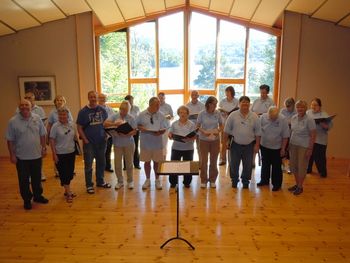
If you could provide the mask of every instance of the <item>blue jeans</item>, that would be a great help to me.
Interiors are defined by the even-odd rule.
[[[94,185],[92,181],[92,167],[93,161],[95,158],[96,164],[96,184],[98,185],[102,185],[105,183],[104,181],[105,159],[106,143],[104,140],[104,142],[97,144],[88,143],[83,145],[84,161],[84,165],[85,179],[86,187],[91,187]]]
[[[243,168],[241,177],[243,185],[244,184],[249,184],[250,178],[251,180],[252,167],[254,148],[254,142],[251,143],[247,145],[241,145],[234,142],[231,143],[230,152],[230,175],[232,182],[232,184],[237,184],[239,181],[239,167],[241,159]]]

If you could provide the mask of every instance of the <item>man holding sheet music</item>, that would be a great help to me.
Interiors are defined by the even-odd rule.
[[[148,189],[150,186],[151,161],[153,161],[153,169],[156,177],[155,183],[156,189],[161,190],[162,186],[161,182],[159,179],[159,175],[157,175],[158,163],[159,162],[164,160],[163,150],[164,146],[162,136],[168,128],[168,124],[164,114],[159,111],[160,107],[160,101],[158,97],[152,97],[149,101],[149,107],[138,115],[136,122],[141,133],[140,138],[140,160],[144,162],[144,166],[146,177],[146,179],[141,189]]]

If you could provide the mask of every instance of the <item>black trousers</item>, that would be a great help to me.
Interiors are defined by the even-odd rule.
[[[40,198],[43,192],[41,181],[42,158],[31,160],[21,160],[17,158],[17,162],[16,165],[18,177],[20,192],[21,196],[24,201],[30,201],[34,195],[34,198]],[[32,188],[30,190],[30,183]],[[30,182],[28,181],[30,177]]]
[[[112,137],[109,137],[107,140],[106,144],[105,161],[105,169],[111,169],[112,165],[111,167],[111,151],[113,143]]]
[[[57,154],[57,156],[59,160],[57,164],[57,168],[58,168],[61,185],[70,185],[71,180],[73,179],[75,166],[75,152],[67,154]]]
[[[308,173],[311,173],[313,164],[315,162],[317,169],[320,175],[320,176],[325,177],[327,176],[327,168],[326,153],[327,145],[325,145],[314,143],[313,151],[311,156],[309,160],[308,169],[307,168]]]
[[[281,167],[282,163],[282,159],[280,155],[280,149],[271,149],[261,146],[260,146],[262,158],[261,178],[261,182],[265,183],[269,183],[270,179],[270,174],[271,176],[271,181],[273,186],[279,188],[281,187],[283,178],[283,175]],[[272,169],[272,174],[271,171],[271,167]]]
[[[171,156],[171,160],[181,160],[181,157],[183,161],[192,161],[193,159],[194,150],[184,150],[186,151],[176,150],[172,149]],[[170,175],[169,177],[169,181],[171,185],[174,185],[178,184],[178,176],[174,175]],[[190,185],[190,184],[192,180],[192,175],[184,175],[184,176],[183,184],[186,185]]]

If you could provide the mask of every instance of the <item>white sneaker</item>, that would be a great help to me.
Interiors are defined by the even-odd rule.
[[[160,180],[158,179],[155,180],[155,185],[157,190],[162,190],[162,184]]]
[[[134,184],[135,183],[131,182],[129,183],[128,184],[128,189],[133,189],[134,188]]]
[[[207,183],[201,183],[200,186],[202,188],[206,188],[207,187]]]
[[[122,183],[118,182],[115,186],[116,191],[117,190],[123,187],[125,185]]]
[[[210,184],[210,188],[216,188],[216,184],[212,182]]]
[[[150,179],[146,179],[143,185],[142,184],[142,189],[148,189],[150,186]]]
[[[46,176],[43,174],[41,174],[41,179],[42,183],[44,181],[46,181]]]

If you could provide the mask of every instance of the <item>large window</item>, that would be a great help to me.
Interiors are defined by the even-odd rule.
[[[183,17],[183,13],[181,12],[161,18],[159,20],[159,89],[164,90],[184,89],[184,33],[183,35],[184,28]]]
[[[126,94],[132,94],[136,105],[143,109],[147,108],[149,97],[156,96],[159,91],[164,91],[166,95],[166,102],[172,105],[174,113],[179,106],[188,102],[191,89],[198,89],[200,93],[200,100],[204,101],[209,96],[215,96],[220,100],[225,97],[225,88],[231,84],[235,89],[237,98],[243,95],[249,96],[252,101],[259,96],[259,85],[268,84],[271,88],[271,94],[274,90],[277,36],[238,24],[231,21],[193,11],[184,11],[175,13],[133,26],[121,31],[110,33],[100,37],[100,53],[101,91],[109,95],[109,101],[119,103]]]

